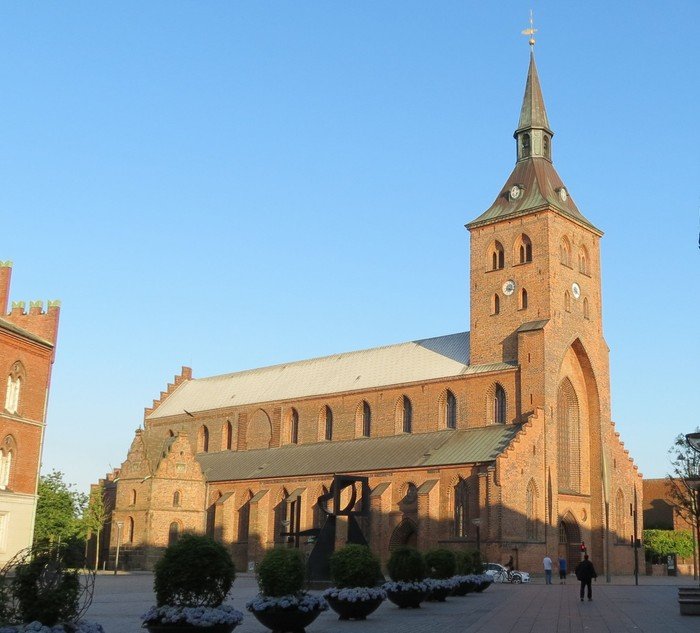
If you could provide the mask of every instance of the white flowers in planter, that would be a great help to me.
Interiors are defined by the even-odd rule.
[[[253,612],[261,612],[271,610],[297,610],[302,612],[323,611],[328,609],[328,605],[323,597],[310,594],[303,593],[298,595],[287,595],[279,597],[275,597],[259,595],[246,603],[247,610]]]
[[[243,613],[235,609],[230,605],[222,605],[218,607],[195,607],[167,606],[153,607],[142,616],[145,626],[153,624],[187,624],[200,627],[208,627],[221,624],[225,625],[240,624],[243,619]]]
[[[333,587],[325,590],[322,595],[325,599],[330,598],[350,602],[361,602],[379,599],[383,600],[387,598],[384,589],[375,587],[337,588]]]
[[[427,590],[431,592],[439,590],[451,590],[455,588],[459,583],[454,577],[443,579],[439,579],[427,578],[422,582],[427,586]]]
[[[87,622],[83,621],[75,623],[59,624],[50,627],[37,621],[30,622],[32,623],[10,626],[0,626],[0,633],[104,633],[104,629],[100,624]]]
[[[402,581],[391,581],[383,584],[382,587],[386,592],[397,592],[420,591],[428,591],[429,589],[427,584],[423,581],[408,582]]]

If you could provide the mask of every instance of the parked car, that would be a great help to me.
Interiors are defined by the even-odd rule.
[[[498,563],[486,563],[484,574],[492,578],[493,582],[497,582],[501,583],[506,582],[510,582],[515,584],[528,583],[530,582],[530,574],[527,572],[515,570],[509,574],[506,567]]]

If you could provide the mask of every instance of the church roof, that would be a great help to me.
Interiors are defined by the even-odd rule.
[[[287,445],[277,448],[242,451],[229,451],[196,455],[207,481],[232,481],[342,473],[365,472],[402,468],[431,467],[460,464],[491,462],[504,451],[522,426],[517,425],[491,425],[487,427],[461,430],[443,430],[429,433],[411,434],[296,445]]]
[[[510,364],[503,363],[475,366],[469,366],[469,331],[455,334],[283,364],[183,382],[172,394],[165,399],[146,419],[154,419],[181,414],[186,411],[191,413],[251,404],[286,400],[363,390],[392,385],[410,383],[513,368]]]
[[[541,128],[550,130],[550,128],[545,106],[535,62],[534,52],[531,52],[525,91],[518,126],[518,130],[523,130],[533,128]]]

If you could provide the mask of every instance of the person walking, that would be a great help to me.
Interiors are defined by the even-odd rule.
[[[543,565],[545,573],[545,581],[547,585],[552,585],[552,560],[547,554],[543,559]]]
[[[560,555],[558,561],[560,584],[566,584],[567,568],[567,562],[563,555]]]
[[[584,592],[587,586],[588,601],[592,601],[592,579],[597,578],[597,574],[593,565],[589,558],[588,554],[584,554],[584,560],[578,564],[575,570],[576,577],[580,582],[580,600],[584,601]]]

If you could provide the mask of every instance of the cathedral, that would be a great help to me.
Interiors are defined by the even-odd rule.
[[[470,330],[442,336],[199,379],[186,367],[145,411],[143,429],[137,430],[125,461],[106,480],[114,505],[108,547],[112,565],[119,545],[121,568],[151,568],[166,546],[184,531],[208,533],[228,547],[239,570],[253,570],[267,549],[282,545],[310,550],[315,539],[289,536],[320,526],[325,516],[319,501],[338,474],[368,478],[368,513],[359,520],[365,539],[383,561],[396,545],[480,549],[485,560],[502,562],[512,555],[518,568],[540,572],[544,555],[566,557],[572,567],[585,547],[603,573],[632,573],[635,511],[642,498],[642,478],[611,421],[608,349],[602,328],[600,230],[583,215],[553,165],[554,143],[532,50],[516,133],[516,164],[489,208],[466,225],[470,233]]]

